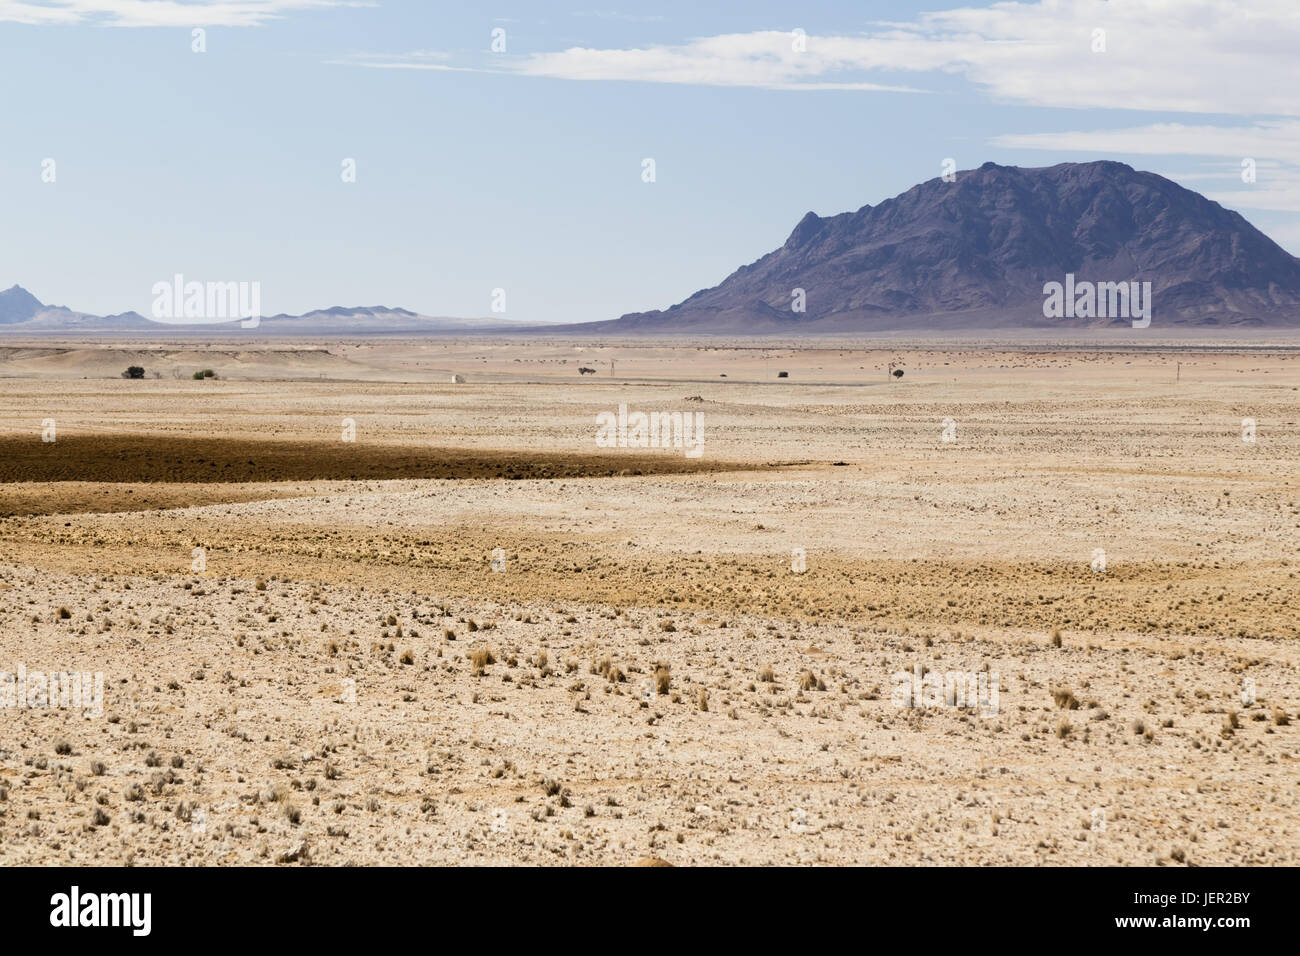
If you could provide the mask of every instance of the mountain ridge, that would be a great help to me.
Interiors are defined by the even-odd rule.
[[[424,316],[406,309],[383,306],[334,306],[294,315],[283,313],[262,317],[255,329],[242,329],[239,319],[216,322],[166,322],[151,319],[132,311],[103,316],[78,312],[62,306],[46,305],[20,285],[0,291],[0,334],[50,334],[62,332],[91,332],[102,333],[152,331],[173,333],[204,333],[260,330],[264,332],[284,334],[370,334],[484,330],[520,327],[518,320]]]

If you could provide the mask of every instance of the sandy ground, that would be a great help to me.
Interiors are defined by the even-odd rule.
[[[0,863],[581,864],[835,863],[1294,864],[1300,861],[1300,621],[1300,351],[1284,348],[1036,349],[964,344],[869,348],[379,342],[319,344],[307,359],[275,344],[229,345],[59,346],[0,357],[0,671],[102,673],[102,708],[7,706],[0,680]],[[703,415],[704,453],[597,447],[596,415],[619,408]],[[908,706],[900,691],[925,673],[971,675],[998,689],[974,708],[925,694]],[[126,364],[158,365],[163,377],[132,382],[113,377]],[[191,365],[218,369],[217,381],[185,378]]]

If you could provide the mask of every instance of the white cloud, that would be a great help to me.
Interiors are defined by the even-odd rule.
[[[821,66],[792,50],[792,33],[768,32],[719,36],[695,41],[691,47],[655,47],[631,50],[609,50],[576,48],[561,52],[532,54],[521,57],[492,55],[493,67],[459,67],[464,70],[580,80],[637,80],[649,82],[756,87],[775,89],[924,92],[911,87],[864,81],[820,79]],[[374,68],[451,69],[429,65],[429,52],[406,54],[364,54],[337,61]]]
[[[451,59],[451,54],[439,51],[418,50],[404,53],[389,54],[355,53],[342,55],[326,62],[335,65],[356,65],[379,69],[405,69],[459,72],[486,72],[475,68],[455,66],[447,62]]]
[[[290,12],[312,8],[343,6],[375,6],[374,0],[188,0],[184,3],[179,0],[0,0],[0,22],[14,22],[33,25],[71,25],[81,23],[119,27],[257,26]]]
[[[960,75],[999,100],[1040,106],[1263,115],[1300,115],[1300,98],[1295,97],[1295,55],[1300,46],[1300,2],[1285,0],[1040,0],[1036,2],[1000,2],[984,8],[967,7],[923,14],[910,22],[877,23],[865,34],[808,36],[805,50],[797,51],[791,32],[765,31],[701,37],[670,45],[605,49],[581,47],[501,59],[495,70],[575,80],[627,81],[808,90],[916,90],[900,77],[927,73]],[[1105,52],[1093,52],[1095,30],[1104,30]]]
[[[852,53],[839,38],[807,38],[807,51],[796,51],[796,38],[791,32],[765,31],[700,38],[679,46],[654,46],[641,49],[606,49],[574,48],[560,52],[533,54],[505,65],[511,70],[525,75],[582,80],[629,80],[664,83],[794,89],[885,90],[914,93],[913,88],[845,76],[855,67]]]
[[[910,69],[899,55],[915,57],[919,69],[943,69],[961,73],[999,99],[1038,106],[1264,115],[1300,115],[1300,103],[1294,95],[1295,51],[1300,48],[1300,4],[1287,0],[1043,0],[1037,3],[1005,2],[981,9],[965,8],[924,15],[915,23],[898,25],[901,35],[888,61],[897,69]],[[1105,52],[1092,52],[1095,30],[1104,30]]]

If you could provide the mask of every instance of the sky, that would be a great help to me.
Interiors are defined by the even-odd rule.
[[[491,316],[494,300],[508,319],[587,322],[672,305],[779,246],[806,211],[829,215],[873,205],[942,173],[946,158],[966,170],[988,161],[1025,166],[1112,159],[1159,173],[1238,211],[1293,254],[1300,254],[1300,8],[1296,0],[1049,0],[1017,3],[806,2],[504,3],[457,4],[414,0],[0,0],[0,289],[19,283],[43,301],[97,314],[150,310],[160,280],[260,282],[263,315],[356,304],[400,306],[431,316]]]

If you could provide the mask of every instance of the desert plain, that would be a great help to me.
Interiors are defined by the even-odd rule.
[[[1230,341],[1076,345],[982,341],[726,342],[505,340],[486,337],[440,340],[10,342],[0,347],[0,671],[101,673],[100,707],[0,704],[0,864],[472,865],[476,864],[1269,865],[1300,864],[1300,347]],[[598,447],[596,417],[619,408],[701,415],[703,451]],[[900,697],[898,674],[980,674],[998,689],[991,707]]]

